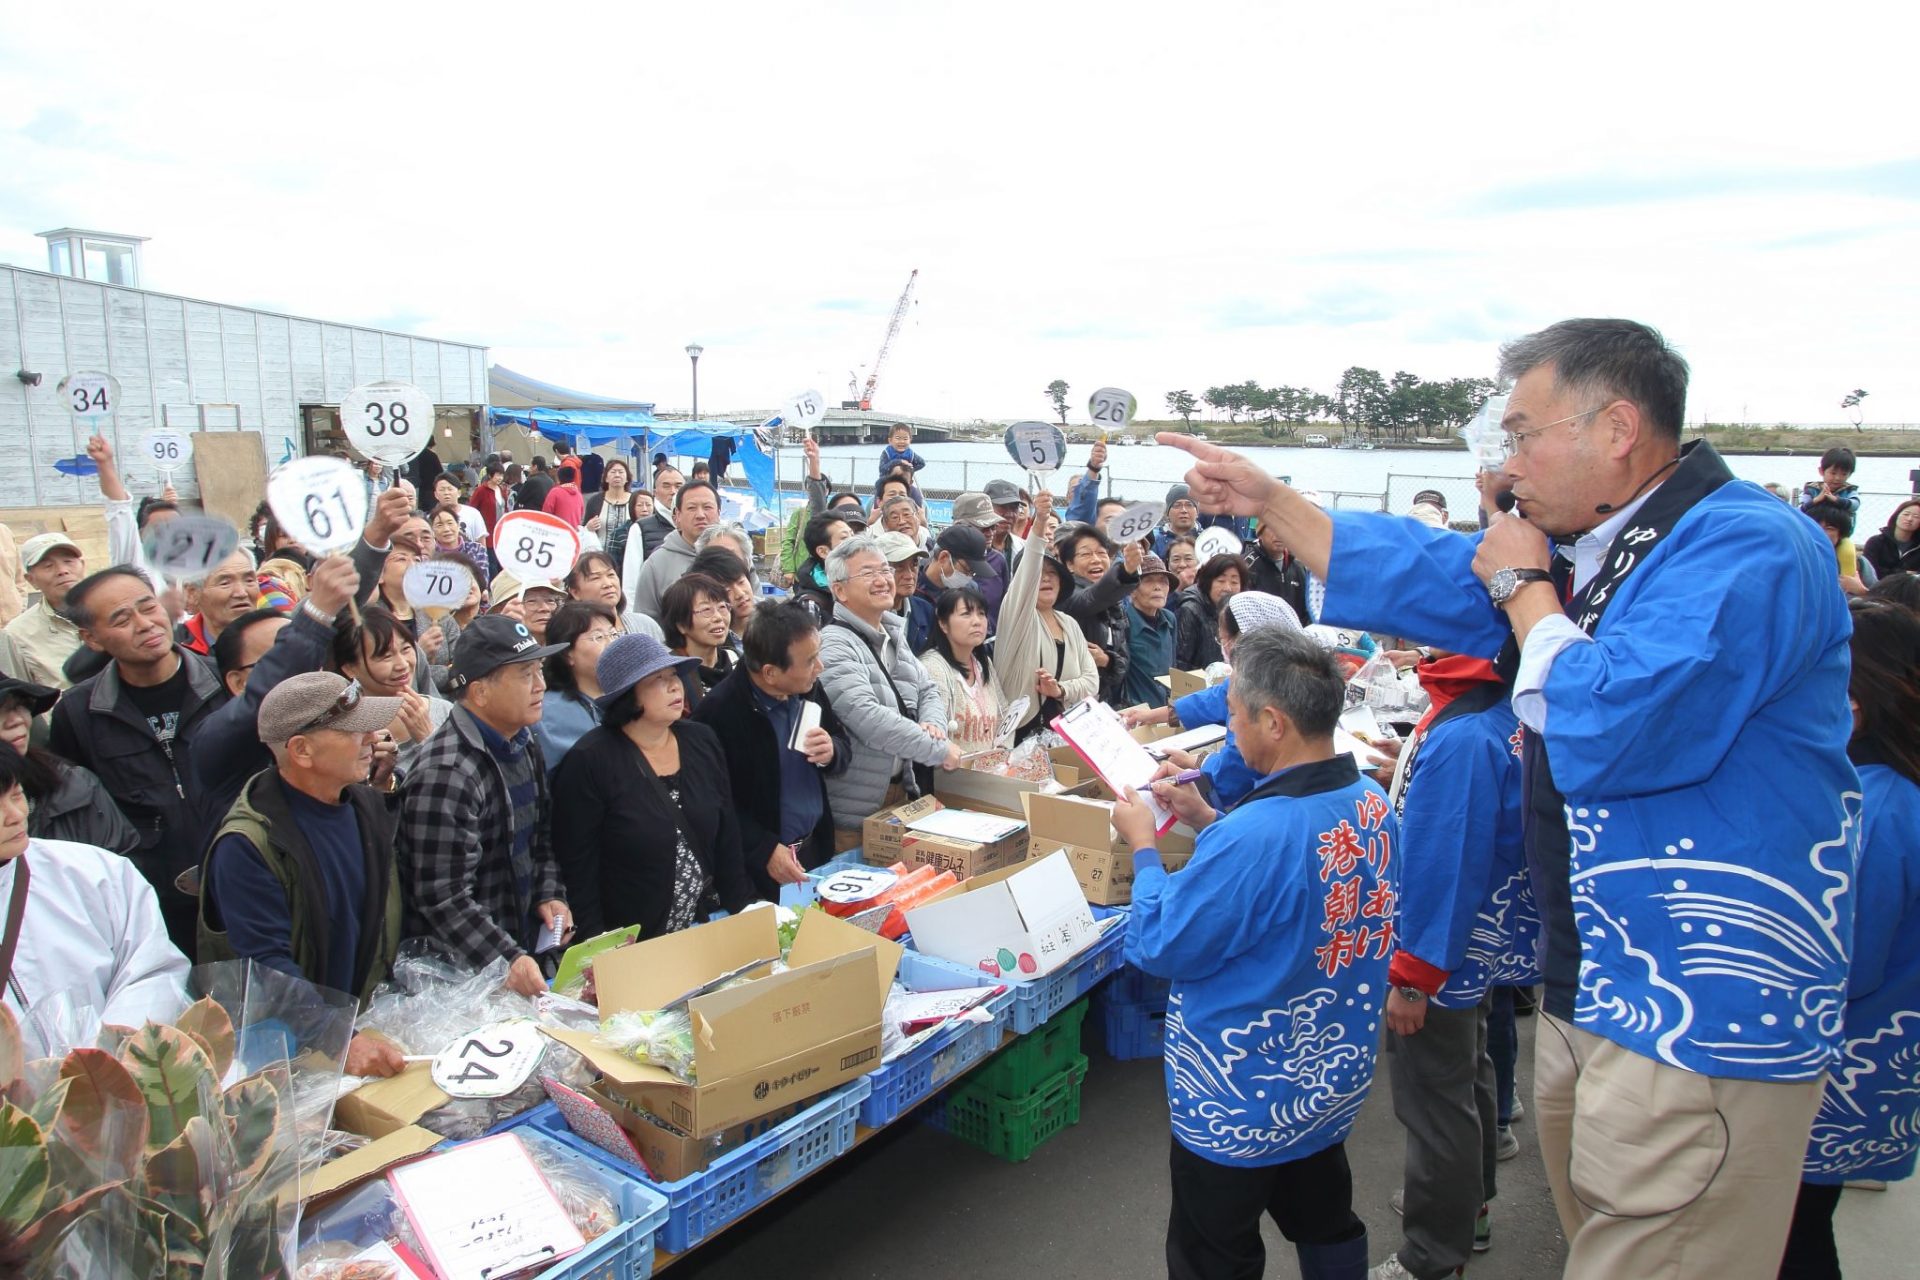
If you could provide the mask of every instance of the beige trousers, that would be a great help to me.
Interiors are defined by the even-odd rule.
[[[1541,1012],[1536,1033],[1534,1120],[1550,1186],[1569,1245],[1567,1280],[1651,1280],[1656,1277],[1773,1277],[1777,1272],[1800,1183],[1800,1170],[1824,1081],[1781,1083],[1712,1077],[1661,1064]]]

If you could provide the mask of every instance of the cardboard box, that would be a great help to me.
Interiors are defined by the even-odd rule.
[[[393,1166],[428,1152],[445,1140],[440,1135],[414,1125],[402,1126],[347,1154],[326,1162],[298,1182],[297,1197],[301,1200],[316,1200],[343,1191],[385,1171]]]
[[[634,1109],[630,1102],[598,1083],[585,1092],[606,1109],[615,1122],[631,1137],[656,1181],[676,1181],[706,1170],[714,1160],[756,1138],[797,1113],[811,1100],[793,1102],[771,1113],[727,1128],[721,1134],[702,1139],[672,1132]]]
[[[990,808],[944,804],[936,797],[926,797],[867,818],[863,834],[862,858],[868,866],[884,867],[899,862],[911,867],[924,865],[965,878],[1024,862],[1030,853],[1025,828],[990,844],[913,831],[908,824],[942,808],[985,813],[1024,822],[1024,815],[1016,808],[1011,814]]]
[[[907,823],[942,806],[936,797],[922,797],[890,809],[881,810],[867,817],[863,823],[861,853],[866,865],[885,867],[901,860],[901,849]]]
[[[1111,829],[1111,803],[1076,797],[1034,796],[1028,802],[1028,816],[1033,848],[1037,857],[1059,849],[1066,853],[1086,901],[1103,906],[1124,906],[1131,902],[1134,874],[1132,850]],[[1178,824],[1158,838],[1157,847],[1169,872],[1183,868],[1194,853],[1194,833]]]
[[[1156,681],[1170,688],[1172,698],[1180,698],[1207,688],[1209,683],[1203,671],[1187,671],[1173,670],[1166,675],[1155,677]]]
[[[937,899],[905,913],[918,951],[967,968],[1017,981],[1043,976],[1061,967],[1098,938],[1099,932],[1065,854],[1055,853],[1033,863],[976,878]]]
[[[335,1127],[378,1139],[410,1125],[424,1115],[448,1103],[451,1097],[432,1082],[430,1062],[409,1063],[396,1076],[371,1080],[337,1100],[334,1110]]]
[[[1023,818],[1021,796],[1046,790],[1045,784],[966,769],[936,772],[934,787],[935,795],[950,807],[991,813],[1014,818]],[[1077,767],[1073,776],[1076,782],[1080,775]]]
[[[546,1029],[546,1034],[578,1050],[601,1075],[605,1089],[701,1139],[821,1093],[879,1066],[884,1001],[898,963],[900,946],[820,912],[807,912],[789,954],[790,970],[695,998],[687,1004],[694,1031],[696,1084],[683,1081],[663,1068],[644,1064],[597,1043],[594,1033]],[[603,1012],[656,1009],[707,980],[779,953],[774,912],[759,909],[612,951],[595,962],[596,985]]]

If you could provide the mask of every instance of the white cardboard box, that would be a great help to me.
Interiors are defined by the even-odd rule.
[[[1037,978],[1060,968],[1097,939],[1099,932],[1067,854],[1057,851],[1035,862],[967,880],[957,891],[905,913],[916,949],[929,955],[1013,981]]]

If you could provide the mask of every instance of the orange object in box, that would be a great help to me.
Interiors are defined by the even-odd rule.
[[[938,871],[928,866],[917,866],[909,869],[906,864],[898,862],[885,869],[896,877],[890,885],[870,897],[853,901],[821,901],[821,907],[835,917],[846,918],[865,913],[888,903],[893,907],[877,931],[881,937],[896,940],[907,932],[903,911],[923,904],[953,888],[960,882],[952,871]]]

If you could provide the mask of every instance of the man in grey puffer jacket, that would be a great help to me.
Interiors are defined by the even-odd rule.
[[[836,602],[832,619],[821,631],[821,688],[851,737],[851,752],[845,773],[827,779],[827,791],[836,826],[836,854],[860,845],[862,822],[868,815],[903,801],[915,791],[912,764],[957,768],[961,753],[947,739],[948,712],[928,673],[906,644],[905,620],[887,610],[893,599],[893,572],[873,537],[862,534],[844,541],[826,558],[825,575]]]

